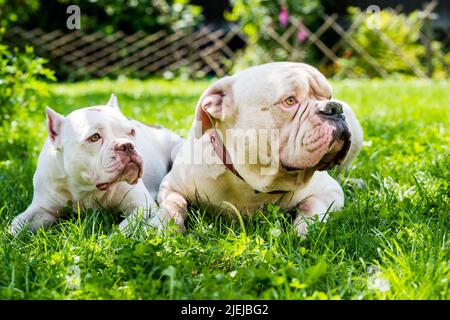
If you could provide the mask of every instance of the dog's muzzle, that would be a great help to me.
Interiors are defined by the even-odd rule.
[[[343,111],[343,106],[339,102],[331,101],[315,101],[310,107],[315,109],[309,113],[308,118],[302,121],[310,121],[313,128],[305,132],[301,142],[303,150],[303,157],[310,157],[311,165],[295,165],[300,161],[293,161],[281,162],[282,167],[287,171],[294,171],[310,169],[315,170],[328,170],[337,165],[341,164],[344,160],[347,154],[351,144],[351,136]]]
[[[143,175],[143,160],[137,151],[133,143],[129,142],[123,142],[115,145],[114,149],[118,158],[119,156],[120,165],[118,168],[118,173],[116,177],[112,181],[100,183],[96,184],[97,189],[104,191],[108,189],[114,182],[125,181],[131,184],[136,184]]]
[[[351,143],[351,135],[343,113],[343,107],[341,103],[333,101],[329,101],[320,105],[317,111],[318,116],[336,128],[333,132],[333,138],[330,143],[329,150],[323,157],[315,167],[316,170],[328,170],[337,165],[340,165],[344,160],[349,150]]]

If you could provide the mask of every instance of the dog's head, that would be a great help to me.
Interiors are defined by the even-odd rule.
[[[65,172],[70,179],[87,190],[106,190],[116,182],[125,181],[131,184],[136,184],[143,174],[143,161],[136,147],[135,138],[136,132],[129,120],[120,112],[116,96],[112,95],[107,105],[79,109],[74,111],[65,117],[47,107],[47,124],[49,139],[52,144],[61,155]]]
[[[332,99],[332,89],[325,77],[316,68],[302,63],[278,62],[253,67],[231,76],[220,79],[205,91],[199,100],[196,111],[196,138],[200,137],[205,131],[214,126],[222,130],[258,130],[265,129],[276,130],[279,136],[278,146],[268,145],[269,152],[279,155],[279,165],[284,172],[290,172],[302,170],[326,170],[342,162],[346,155],[350,146],[350,132],[343,113],[343,107],[341,103]]]

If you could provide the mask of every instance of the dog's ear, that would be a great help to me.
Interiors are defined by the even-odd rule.
[[[118,111],[120,111],[117,97],[116,96],[114,93],[112,93],[110,98],[107,104],[107,106],[115,109]]]
[[[196,107],[195,122],[195,136],[198,140],[205,132],[205,131],[213,127],[216,121],[224,121],[233,115],[235,109],[232,91],[232,86],[233,78],[228,76],[219,80],[212,85],[203,93],[198,102]]]
[[[310,90],[309,94],[314,96],[323,98],[327,99],[331,99],[332,95],[332,88],[330,84],[324,75],[316,68],[309,65],[303,64],[304,69],[309,75],[308,79]]]
[[[60,138],[61,126],[65,118],[65,117],[56,112],[49,107],[47,105],[46,109],[48,134],[51,141],[53,145],[58,146]]]

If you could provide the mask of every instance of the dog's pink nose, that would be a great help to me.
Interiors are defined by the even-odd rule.
[[[135,148],[133,144],[130,142],[122,142],[124,143],[119,143],[115,145],[115,149],[116,151],[120,151],[128,153],[133,153]]]

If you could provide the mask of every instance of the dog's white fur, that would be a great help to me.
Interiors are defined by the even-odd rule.
[[[190,134],[179,152],[172,169],[162,181],[158,197],[160,208],[152,221],[153,225],[163,228],[171,219],[183,231],[188,205],[207,204],[216,211],[232,213],[227,203],[231,203],[244,215],[250,215],[267,203],[279,203],[281,207],[286,209],[297,208],[294,224],[299,235],[306,235],[308,226],[306,219],[318,215],[320,220],[326,218],[326,213],[340,209],[344,204],[344,196],[341,186],[325,171],[318,171],[308,168],[291,172],[281,169],[270,175],[261,174],[262,164],[251,165],[234,163],[237,171],[245,181],[239,178],[224,166],[214,151],[208,135],[198,130],[199,123],[195,119]],[[214,122],[215,127],[223,133],[228,129],[243,129],[280,128],[280,136],[282,143],[280,150],[280,160],[298,167],[306,163],[315,163],[319,159],[312,159],[313,155],[300,147],[297,140],[290,139],[290,132],[302,132],[302,128],[310,128],[315,115],[313,107],[309,107],[311,120],[293,115],[290,111],[280,110],[279,101],[293,94],[301,101],[312,101],[319,106],[324,102],[330,102],[331,87],[323,75],[316,69],[308,65],[299,63],[272,63],[247,69],[233,76],[221,79],[208,88],[200,99],[196,113],[203,109]],[[351,134],[351,145],[346,157],[340,165],[347,168],[359,152],[362,145],[363,138],[361,126],[349,106],[342,102],[346,122]],[[223,140],[234,162],[236,157],[229,141]],[[285,194],[273,194],[268,192],[282,189]],[[193,163],[192,156],[202,157],[200,162]]]
[[[144,216],[149,215],[151,208],[155,206],[155,199],[161,181],[169,170],[172,163],[171,155],[173,148],[183,140],[171,131],[160,127],[149,126],[134,120],[128,120],[120,111],[116,96],[112,95],[107,105],[79,109],[64,117],[47,107],[47,117],[49,136],[46,140],[39,156],[36,171],[33,179],[34,193],[31,205],[13,220],[10,229],[11,234],[17,234],[26,226],[33,230],[53,224],[70,199],[75,209],[82,208],[114,207],[129,215],[141,211]],[[135,152],[134,159],[141,164],[141,170],[136,169],[140,166],[133,164],[123,165],[120,153],[114,147],[120,144],[131,144]],[[86,138],[101,131],[101,140],[94,143],[87,142]],[[127,218],[119,225],[123,230],[129,222]],[[135,135],[131,135],[131,129],[135,130]],[[100,191],[98,185],[105,190]],[[127,158],[128,154],[121,153]]]

